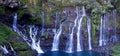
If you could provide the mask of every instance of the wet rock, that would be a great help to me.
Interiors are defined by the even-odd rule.
[[[19,7],[23,4],[20,3],[20,1],[14,0],[0,0],[0,4],[3,5],[10,7],[10,8]]]

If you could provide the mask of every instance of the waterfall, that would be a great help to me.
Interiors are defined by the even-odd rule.
[[[34,50],[36,50],[38,54],[40,53],[44,53],[41,48],[40,45],[40,40],[41,39],[37,38],[38,31],[38,27],[36,27],[33,25],[29,25],[29,36],[25,34],[27,31],[27,30],[23,28],[22,30],[26,32],[19,31],[21,30],[18,28],[17,27],[17,14],[14,15],[13,26],[13,30],[20,35],[29,46]]]
[[[88,40],[89,50],[92,50],[91,37],[91,20],[92,19],[88,18],[87,23],[88,35]]]
[[[106,15],[101,16],[100,28],[100,32],[99,45],[100,46],[106,45],[108,40],[107,37],[108,39],[108,29],[107,31],[108,25],[110,23],[107,22],[109,18],[108,19],[108,14],[104,14]]]
[[[11,44],[10,43],[10,48],[13,53],[14,56],[16,56],[16,53]]]
[[[69,32],[68,39],[66,45],[66,52],[68,53],[72,53],[73,51],[73,35],[74,31],[73,33],[73,29],[72,27],[72,32],[70,34]],[[70,26],[72,25],[70,23],[69,30],[70,31],[71,31],[70,27],[71,28]]]
[[[34,2],[34,8],[38,7],[36,5],[36,0],[32,1]]]
[[[85,9],[83,5],[82,10],[82,14],[80,14],[78,6],[76,6],[76,12],[77,16],[75,20],[74,19],[74,24],[71,30],[69,31],[72,33],[69,33],[69,37],[66,45],[66,52],[68,53],[72,53],[73,51],[73,46],[74,48],[73,43],[73,38],[74,34],[73,34],[76,27],[77,29],[77,34],[76,32],[77,38],[77,51],[82,51],[83,50],[82,47],[82,37],[81,39],[82,35],[81,37],[81,31],[83,19],[86,15]],[[89,50],[93,49],[92,48],[91,41],[91,21],[89,17],[87,22],[88,28],[88,38]]]
[[[81,40],[80,42],[81,38],[80,39],[81,35],[81,29],[83,16],[82,16],[79,21],[78,27],[77,30],[78,28],[77,35],[77,51],[82,51]]]
[[[116,32],[117,23],[116,25],[117,18],[117,14],[116,10],[113,10],[112,12],[113,16],[114,26],[114,35],[112,37],[112,42],[116,42],[117,40],[117,32],[116,34],[117,30]]]
[[[81,38],[81,29],[83,17],[87,15],[86,14],[84,6],[82,8],[82,15],[80,19],[78,21],[77,34],[77,51],[82,51],[82,50],[81,41],[82,43]]]
[[[100,29],[100,33],[99,42],[99,46],[103,46],[107,44],[108,41],[113,41],[111,42],[117,41],[116,30],[116,20],[117,18],[116,17],[117,13],[116,15],[116,10],[114,10],[109,13],[107,13],[102,16],[101,16]],[[112,30],[114,32],[109,32]]]
[[[108,18],[109,14],[106,14],[102,17],[104,17],[103,20],[103,45],[105,46],[107,44],[108,38],[107,40],[108,36],[108,32],[109,33],[107,29],[109,28],[109,20],[108,22],[109,18],[109,16]]]
[[[102,35],[103,28],[102,30],[103,26],[102,27],[103,23],[103,19],[101,15],[100,24],[100,37],[99,42],[99,46],[102,46],[103,45],[102,40],[103,42],[102,38],[103,34]]]
[[[17,29],[17,13],[15,13],[13,21],[13,26],[12,24],[13,28],[13,29],[16,33]]]
[[[38,28],[33,25],[34,26],[29,26],[30,30],[29,32],[30,36],[31,41],[32,39],[32,44],[30,45],[32,49],[37,51],[39,53],[44,53],[41,48],[40,45],[40,40],[36,41],[38,38],[37,39]]]
[[[0,45],[0,46],[2,50],[5,55],[9,54],[9,52],[5,45],[3,46]]]
[[[42,11],[42,36],[44,33],[44,23],[45,15],[44,11]]]
[[[66,45],[67,45],[66,48],[66,52],[68,53],[72,53],[73,51],[73,36],[74,30],[77,25],[78,15],[79,17],[78,11],[79,13],[78,8],[77,6],[76,8],[77,17],[74,21],[74,26],[72,27],[72,31],[69,35],[69,39]]]
[[[59,49],[60,36],[62,33],[62,24],[60,24],[60,26],[56,33],[55,32],[54,39],[52,45],[52,51],[58,51]]]
[[[28,37],[25,33],[28,32],[24,29],[22,29],[26,32],[24,33],[22,31],[18,30],[17,32],[21,37],[22,35],[22,37],[27,44],[34,50],[37,51],[38,54],[43,53],[44,53],[40,46],[40,39],[37,37],[38,33],[38,28],[33,25],[29,25],[29,35]]]
[[[11,44],[10,45],[10,49],[6,49],[8,48],[4,45],[5,46],[0,45],[0,47],[2,50],[3,54],[9,56],[9,55],[16,56],[16,53]]]

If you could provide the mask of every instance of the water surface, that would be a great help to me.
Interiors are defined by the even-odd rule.
[[[79,52],[69,53],[58,51],[54,52],[50,51],[48,52],[47,52],[43,54],[39,55],[40,56],[106,56],[104,54],[91,51],[85,51]]]

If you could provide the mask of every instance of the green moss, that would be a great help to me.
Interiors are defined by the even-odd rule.
[[[95,15],[93,12],[92,17],[92,37],[95,37],[97,29],[98,31],[100,27],[99,28],[100,24],[100,14],[95,13]]]
[[[120,44],[118,42],[116,45],[112,47],[112,48],[113,54],[112,52],[113,56],[120,56]]]
[[[21,0],[21,3],[26,4],[30,1],[27,0]]]
[[[29,46],[24,42],[12,42],[12,45],[15,50],[20,50],[29,49]]]
[[[7,42],[8,42],[11,37],[18,36],[17,34],[13,32],[10,28],[3,24],[0,24],[0,43]]]
[[[18,52],[18,56],[32,56],[33,55],[33,51],[27,50],[29,51],[20,51]]]
[[[45,21],[46,23],[47,24],[51,24],[51,18],[48,14],[48,17],[47,15]]]

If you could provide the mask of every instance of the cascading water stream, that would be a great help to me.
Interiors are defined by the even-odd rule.
[[[54,39],[52,45],[52,50],[50,51],[58,51],[59,49],[60,36],[62,33],[62,24],[60,24],[60,26],[56,33],[55,32]]]
[[[104,16],[103,25],[103,45],[105,46],[107,44],[108,40],[108,33],[109,33],[107,29],[109,28],[109,20],[108,22],[109,18],[109,16],[108,18],[109,14],[105,14]]]
[[[77,22],[79,15],[79,10],[77,6],[76,9],[77,17],[74,22],[74,26],[72,27],[72,31],[69,35],[69,39],[66,45],[67,45],[66,48],[66,52],[68,53],[72,53],[73,51],[73,36],[75,35],[73,35],[75,27],[77,26]]]
[[[99,46],[102,46],[107,44],[108,38],[107,40],[108,36],[108,32],[107,28],[109,27],[109,22],[107,22],[109,18],[108,19],[108,14],[104,14],[106,15],[101,16],[100,29],[100,33]]]
[[[116,17],[117,13],[116,15],[116,10],[113,10],[111,13],[107,13],[102,16],[101,16],[100,29],[100,33],[99,42],[99,46],[105,46],[109,40],[113,42],[116,41],[117,41],[116,32]],[[112,30],[114,32],[108,32]],[[110,34],[112,35],[109,35]]]
[[[44,33],[44,23],[45,15],[44,11],[42,11],[42,36]]]
[[[3,46],[0,45],[0,46],[2,50],[5,55],[9,54],[9,52],[5,45]]]
[[[0,45],[0,47],[2,50],[3,54],[9,56],[9,55],[16,56],[16,53],[11,44],[10,43],[10,48],[8,49],[5,44],[4,46]]]
[[[103,26],[103,17],[101,15],[100,24],[100,35],[99,42],[99,46],[102,46],[103,45],[102,41],[104,40],[102,40],[103,32],[102,34],[103,28],[102,24]]]
[[[29,32],[30,36],[30,37],[32,41],[31,45],[30,45],[32,49],[37,51],[39,53],[44,53],[41,48],[40,45],[40,40],[36,41],[37,39],[38,28],[33,25],[34,26],[29,26],[30,30]]]
[[[40,45],[40,41],[37,37],[38,32],[38,28],[33,25],[30,25],[29,28],[30,32],[29,30],[29,36],[28,36],[17,28],[17,14],[15,14],[13,22],[13,30],[21,36],[23,36],[21,37],[25,40],[23,41],[27,41],[26,42],[32,49],[37,51],[38,55],[40,53],[44,53],[41,48]],[[24,29],[21,30],[25,30],[23,31],[28,32]],[[29,39],[29,37],[30,37],[30,38]]]
[[[17,13],[15,13],[13,21],[13,26],[12,24],[13,28],[13,29],[16,33],[17,29]]]
[[[117,25],[116,23],[117,19],[117,14],[116,10],[113,10],[112,14],[113,14],[114,27],[114,35],[112,39],[112,42],[116,42],[117,40],[117,32],[116,34],[117,30],[116,32],[117,27],[116,29]]]
[[[10,48],[12,52],[13,55],[16,56],[16,53],[11,44],[10,43]]]
[[[72,34],[73,30],[73,27],[72,30],[71,34],[69,31],[68,39],[66,45],[66,52],[68,53],[72,53],[73,51],[73,32]],[[71,25],[70,23],[69,30],[70,32],[71,30]]]
[[[91,20],[92,19],[88,18],[87,23],[88,35],[88,40],[89,50],[92,50],[91,37]]]
[[[36,0],[32,1],[34,2],[34,8],[36,8]]]
[[[77,34],[77,51],[82,51],[82,50],[81,41],[82,43],[81,38],[81,29],[83,17],[87,15],[86,14],[84,6],[83,5],[82,11],[82,15],[80,19],[78,21]]]
[[[77,35],[77,51],[82,51],[81,40],[80,42],[81,38],[80,39],[81,35],[81,29],[83,16],[82,16],[79,21],[78,27],[77,30],[78,28]]]
[[[108,36],[108,30],[107,30],[109,22],[108,24],[107,20],[108,22],[108,14],[106,14],[101,17],[100,28],[100,33],[99,46],[102,46],[107,44],[108,38],[107,40]]]

